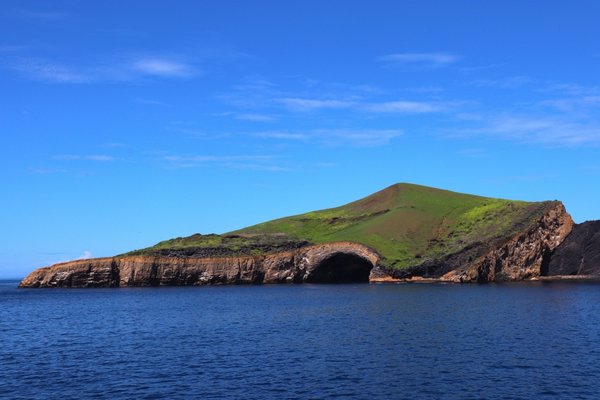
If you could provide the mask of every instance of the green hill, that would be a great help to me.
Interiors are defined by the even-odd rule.
[[[383,265],[390,268],[399,269],[420,264],[461,250],[473,244],[489,242],[508,237],[525,228],[552,206],[554,202],[541,202],[535,203],[497,199],[464,194],[416,185],[403,183],[396,184],[362,199],[342,206],[269,221],[222,235],[197,235],[165,241],[149,248],[132,252],[127,254],[153,254],[198,257],[236,255],[246,254],[257,255],[296,248],[311,243],[315,244],[339,241],[351,241],[368,245],[380,253]]]

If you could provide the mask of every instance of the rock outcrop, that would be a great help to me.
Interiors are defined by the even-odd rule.
[[[548,263],[546,263],[542,269],[542,275],[549,276],[600,276],[600,221],[590,221],[575,225],[571,233],[556,249],[553,253]]]
[[[563,249],[557,252],[557,261],[548,259],[571,232],[574,223],[561,202],[555,202],[541,217],[512,237],[497,239],[491,242],[470,244],[459,252],[401,270],[386,269],[382,264],[381,256],[374,250],[361,244],[350,242],[339,242],[307,246],[298,249],[259,256],[205,258],[150,256],[127,256],[81,260],[58,264],[34,271],[21,282],[20,287],[113,287],[136,286],[170,286],[220,284],[297,283],[305,282],[390,281],[437,280],[452,282],[485,282],[536,279],[545,272],[544,268],[550,265],[549,273],[567,272],[563,266],[571,262],[566,254],[581,252],[580,236],[599,243],[598,225],[593,225],[594,229],[579,229],[570,236],[579,247],[567,243]],[[598,257],[598,251],[593,256]]]
[[[542,267],[547,263],[552,252],[562,243],[572,230],[573,221],[561,202],[553,202],[543,215],[527,226],[523,227],[514,236],[503,238],[498,238],[493,241],[472,243],[460,251],[415,266],[400,270],[385,270],[371,280],[389,281],[394,280],[406,281],[427,279],[461,283],[466,282],[480,282],[518,281],[539,278],[542,274]]]
[[[539,278],[542,273],[542,266],[548,262],[552,253],[565,239],[570,233],[573,227],[573,220],[564,207],[562,203],[556,202],[554,207],[550,208],[540,219],[520,233],[516,235],[480,257],[475,259],[464,267],[460,267],[443,275],[442,279],[457,282],[482,282],[505,281],[516,281]]]
[[[171,286],[217,284],[297,283],[306,282],[332,282],[345,281],[344,277],[349,276],[355,281],[368,281],[370,271],[378,264],[380,257],[374,250],[359,244],[347,242],[337,242],[311,246],[307,246],[296,250],[252,257],[195,258],[130,256],[81,260],[58,264],[34,271],[21,282],[20,287],[108,287],[131,286]]]

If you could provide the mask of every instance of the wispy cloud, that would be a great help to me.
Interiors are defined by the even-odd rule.
[[[401,100],[374,102],[369,102],[356,100],[338,99],[300,98],[284,98],[282,99],[277,99],[277,102],[285,105],[290,111],[299,112],[306,112],[322,110],[328,110],[351,109],[362,112],[373,113],[385,113],[416,114],[443,112],[447,111],[458,103],[431,101],[419,101]]]
[[[192,65],[179,61],[172,60],[165,58],[143,58],[133,62],[131,66],[133,70],[148,75],[162,77],[188,77],[198,73],[198,72]]]
[[[574,121],[562,116],[550,117],[544,116],[538,117],[515,115],[497,115],[481,118],[481,125],[474,128],[463,129],[456,132],[460,135],[483,135],[525,143],[543,144],[550,146],[567,146],[600,145],[600,124],[592,121],[586,122]]]
[[[389,101],[391,102],[386,102],[366,104],[363,108],[367,111],[377,113],[395,113],[416,114],[442,112],[446,111],[450,105],[436,102],[397,101]]]
[[[170,107],[171,105],[167,103],[162,101],[149,99],[137,98],[132,101],[138,104],[150,105],[155,106]]]
[[[193,122],[186,122],[182,121],[180,122],[174,122],[170,124],[166,127],[166,130],[172,132],[185,135],[190,137],[206,139],[213,139],[217,137],[222,137],[229,135],[226,133],[220,133],[217,135],[212,135],[208,132],[203,129],[197,127],[197,125]]]
[[[38,10],[18,8],[14,10],[15,15],[26,18],[34,19],[47,20],[60,20],[65,18],[69,15],[65,12],[54,10]]]
[[[600,107],[600,96],[583,96],[579,97],[567,98],[555,99],[551,99],[540,102],[541,105],[549,106],[553,108],[562,112],[569,113],[579,113],[587,111],[592,108],[596,108]]]
[[[521,87],[527,84],[533,82],[531,78],[524,76],[511,76],[497,79],[477,79],[470,82],[472,86],[483,87],[487,87],[505,89],[513,89]]]
[[[291,98],[280,98],[275,101],[282,104],[288,108],[297,111],[310,111],[320,109],[340,109],[352,107],[355,103],[347,100],[333,99],[322,99],[300,98],[289,97]]]
[[[284,140],[305,141],[311,139],[312,135],[305,133],[298,133],[282,131],[268,131],[266,132],[261,132],[253,133],[252,136],[265,139],[279,139]]]
[[[112,156],[100,154],[94,155],[82,155],[65,154],[61,155],[57,155],[52,158],[56,160],[71,161],[88,161],[105,162],[109,162],[116,161],[116,158]]]
[[[216,166],[237,169],[244,169],[268,171],[289,171],[290,168],[280,163],[284,157],[272,155],[195,155],[165,155],[162,159],[170,164],[171,168],[195,168],[211,166]]]
[[[557,93],[564,96],[585,96],[600,95],[600,87],[596,86],[587,86],[576,83],[553,83],[546,86],[540,89],[541,92],[546,92]]]
[[[145,57],[129,59],[117,56],[115,60],[104,60],[86,64],[68,64],[46,59],[28,58],[20,58],[7,65],[28,79],[51,83],[65,83],[76,84],[102,82],[134,81],[149,78],[189,78],[200,75],[200,70],[192,64],[165,57]]]
[[[88,259],[92,258],[92,253],[88,250],[84,250],[83,254],[82,254],[77,258],[80,259]]]
[[[69,66],[37,59],[25,59],[17,62],[13,65],[13,69],[17,71],[28,78],[35,80],[56,83],[84,83],[92,81],[94,79],[93,75],[85,71],[80,71]]]
[[[267,122],[274,121],[276,118],[270,115],[263,114],[257,113],[241,113],[243,114],[239,114],[235,115],[235,119],[239,120],[257,122]]]
[[[387,144],[393,139],[400,136],[404,133],[397,129],[316,129],[303,132],[274,131],[258,132],[251,134],[255,137],[266,139],[271,139],[291,141],[314,142],[330,146],[349,145],[359,147],[370,147],[379,146]]]
[[[347,142],[357,146],[366,147],[385,145],[393,139],[402,135],[402,131],[394,129],[338,129],[334,130],[320,130],[314,131],[326,139],[334,139],[332,140],[327,140],[329,144],[341,144]]]
[[[437,68],[446,66],[458,62],[461,58],[460,56],[450,53],[430,52],[432,53],[397,53],[385,55],[377,59],[381,62],[386,66],[389,67],[408,65],[430,68]]]
[[[237,119],[265,120],[262,115],[271,115],[279,113],[279,119],[283,118],[283,112],[299,113],[336,112],[354,111],[363,118],[368,114],[392,113],[405,114],[441,113],[455,109],[462,102],[452,101],[445,101],[441,99],[439,93],[442,89],[438,88],[421,88],[418,95],[416,89],[404,89],[405,92],[411,92],[410,97],[398,97],[386,92],[364,85],[350,85],[316,82],[311,81],[301,90],[293,91],[284,91],[271,82],[258,81],[243,85],[236,85],[231,92],[217,98],[240,110],[216,114],[223,116],[231,116]],[[240,116],[259,114],[260,118],[245,118]]]
[[[178,156],[165,156],[164,159],[168,161],[175,162],[207,163],[211,162],[238,161],[269,161],[275,159],[281,158],[280,156],[266,155],[228,155],[222,156],[206,155],[184,156],[176,155]]]

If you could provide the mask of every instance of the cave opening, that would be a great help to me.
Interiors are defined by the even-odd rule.
[[[369,276],[373,265],[366,259],[354,254],[339,253],[331,256],[323,260],[312,272],[306,281],[309,283],[350,283],[369,282]]]

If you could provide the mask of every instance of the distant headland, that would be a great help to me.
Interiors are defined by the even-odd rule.
[[[528,202],[482,197],[400,182],[360,200],[339,207],[273,220],[222,235],[195,235],[163,241],[151,247],[108,258],[77,260],[38,269],[29,274],[19,285],[24,288],[63,287],[173,286],[219,284],[378,282],[408,281],[481,282],[600,278],[600,220],[576,225],[560,201]]]

